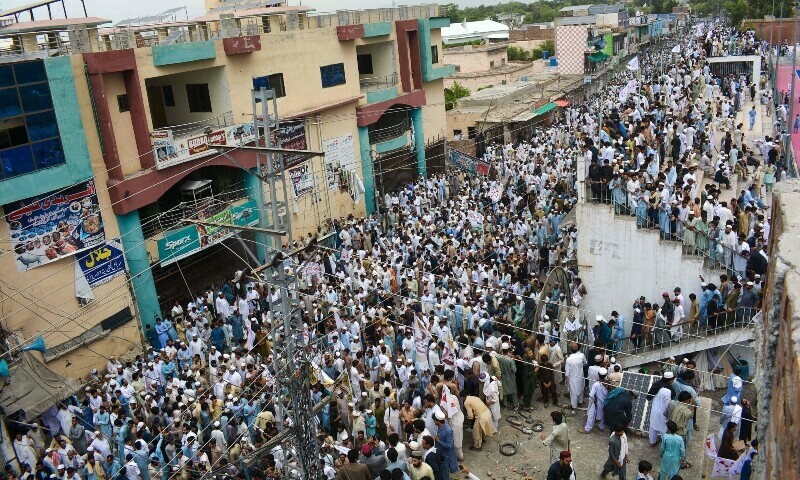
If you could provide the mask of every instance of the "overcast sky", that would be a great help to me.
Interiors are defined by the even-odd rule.
[[[110,19],[115,22],[128,18],[153,15],[174,7],[186,7],[189,18],[204,14],[204,0],[85,0],[87,12],[91,16]],[[354,9],[390,7],[393,0],[289,0],[290,5],[304,4],[323,12],[334,11],[338,9]],[[67,11],[70,17],[83,15],[80,0],[65,0],[67,7]],[[482,4],[489,4],[500,3],[500,0],[456,0],[460,6],[476,6]],[[0,0],[0,10],[30,3],[34,0]],[[434,3],[433,0],[424,1],[414,0],[396,0],[395,4],[407,4]],[[59,3],[51,6],[55,16],[63,18],[63,12]],[[47,14],[46,8],[42,8],[35,11],[36,19],[46,18]],[[181,12],[178,19],[184,19]],[[27,20],[25,14],[22,19]],[[441,1],[437,3],[448,3]]]

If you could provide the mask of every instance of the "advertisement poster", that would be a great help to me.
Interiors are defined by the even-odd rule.
[[[237,124],[201,134],[193,134],[181,139],[174,139],[171,130],[160,130],[151,132],[152,143],[156,156],[156,166],[158,170],[208,156],[217,152],[214,146],[227,146],[231,147],[242,144],[252,143],[255,139],[255,130],[253,124]]]
[[[489,163],[454,149],[450,149],[449,160],[453,167],[474,175],[487,175],[489,171]]]
[[[307,150],[307,144],[304,120],[293,121],[282,122],[279,128],[275,133],[275,142],[280,148],[297,150]],[[306,158],[300,155],[284,154],[284,163],[286,168],[292,167],[304,161]]]
[[[105,242],[105,233],[94,181],[90,180],[66,189],[10,203],[3,206],[6,221],[9,225],[10,237],[18,271],[23,272],[97,246]]]
[[[233,236],[235,230],[225,228],[196,225],[191,225],[183,228],[170,230],[164,233],[164,237],[157,241],[160,265],[164,266],[192,255],[202,250]],[[257,225],[259,221],[256,202],[252,199],[240,205],[232,206],[205,219],[210,222],[229,224],[240,226],[250,226]]]
[[[325,161],[324,159],[326,184],[329,191],[334,191],[340,188],[341,179],[340,176],[340,170],[351,171],[355,171],[355,163],[354,142],[352,133],[323,141],[323,150],[325,153]]]
[[[89,287],[95,287],[101,285],[122,274],[125,272],[125,261],[120,239],[110,239],[101,246],[81,253],[76,255],[75,259],[88,283]]]
[[[314,183],[313,175],[311,170],[310,163],[306,163],[288,170],[295,197],[298,198],[313,191]]]

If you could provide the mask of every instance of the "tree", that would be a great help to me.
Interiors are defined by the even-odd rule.
[[[461,98],[471,96],[471,90],[457,82],[454,82],[453,87],[444,89],[445,100],[445,104],[446,110],[450,110],[455,107],[456,101]]]
[[[508,61],[530,62],[533,59],[532,52],[523,49],[512,45],[508,47],[507,51]]]

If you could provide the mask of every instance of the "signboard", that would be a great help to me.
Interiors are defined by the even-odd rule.
[[[280,148],[297,150],[307,150],[307,145],[305,127],[305,123],[301,120],[294,121],[282,122],[278,130],[273,132],[275,142]],[[304,155],[284,154],[284,164],[286,168],[294,166],[305,160]]]
[[[101,285],[122,274],[125,272],[125,262],[120,239],[111,239],[101,246],[76,255],[76,261],[80,268],[90,287],[95,287]]]
[[[233,146],[251,143],[256,139],[254,124],[247,123],[229,126],[209,132],[174,140],[171,130],[160,130],[151,132],[152,143],[156,156],[156,169],[158,170],[208,156],[218,152],[213,146]]]
[[[356,166],[355,161],[354,144],[353,135],[351,133],[323,141],[323,150],[325,153],[325,157],[324,161],[325,169],[326,184],[329,191],[334,191],[340,188],[341,182],[340,169],[348,171],[355,171]]]
[[[489,171],[489,163],[483,160],[471,156],[457,150],[450,148],[449,160],[453,167],[474,175],[487,175]]]
[[[201,225],[193,225],[182,228],[166,231],[163,238],[157,241],[160,265],[164,266],[187,257],[224,240],[232,236],[235,232],[229,229],[221,227],[212,227]],[[230,224],[240,226],[250,226],[257,225],[259,221],[257,211],[257,205],[255,200],[250,200],[241,205],[232,206],[207,218],[209,222]]]
[[[308,162],[288,170],[289,175],[292,184],[295,197],[298,198],[313,191],[314,184],[314,180],[310,165]]]
[[[89,180],[65,189],[3,205],[6,222],[9,226],[10,238],[18,271],[23,272],[34,268],[100,245],[105,241],[105,233],[94,181]]]

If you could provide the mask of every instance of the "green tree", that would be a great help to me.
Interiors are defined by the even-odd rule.
[[[528,62],[532,60],[532,52],[529,51],[522,48],[511,45],[507,50],[508,61]]]
[[[743,19],[748,18],[750,10],[747,0],[729,0],[723,5],[728,14],[730,20],[730,24],[734,26],[740,26]]]
[[[471,94],[470,89],[457,82],[454,82],[453,87],[444,89],[445,100],[445,104],[446,110],[450,110],[455,107],[456,101],[461,98],[470,96]]]

